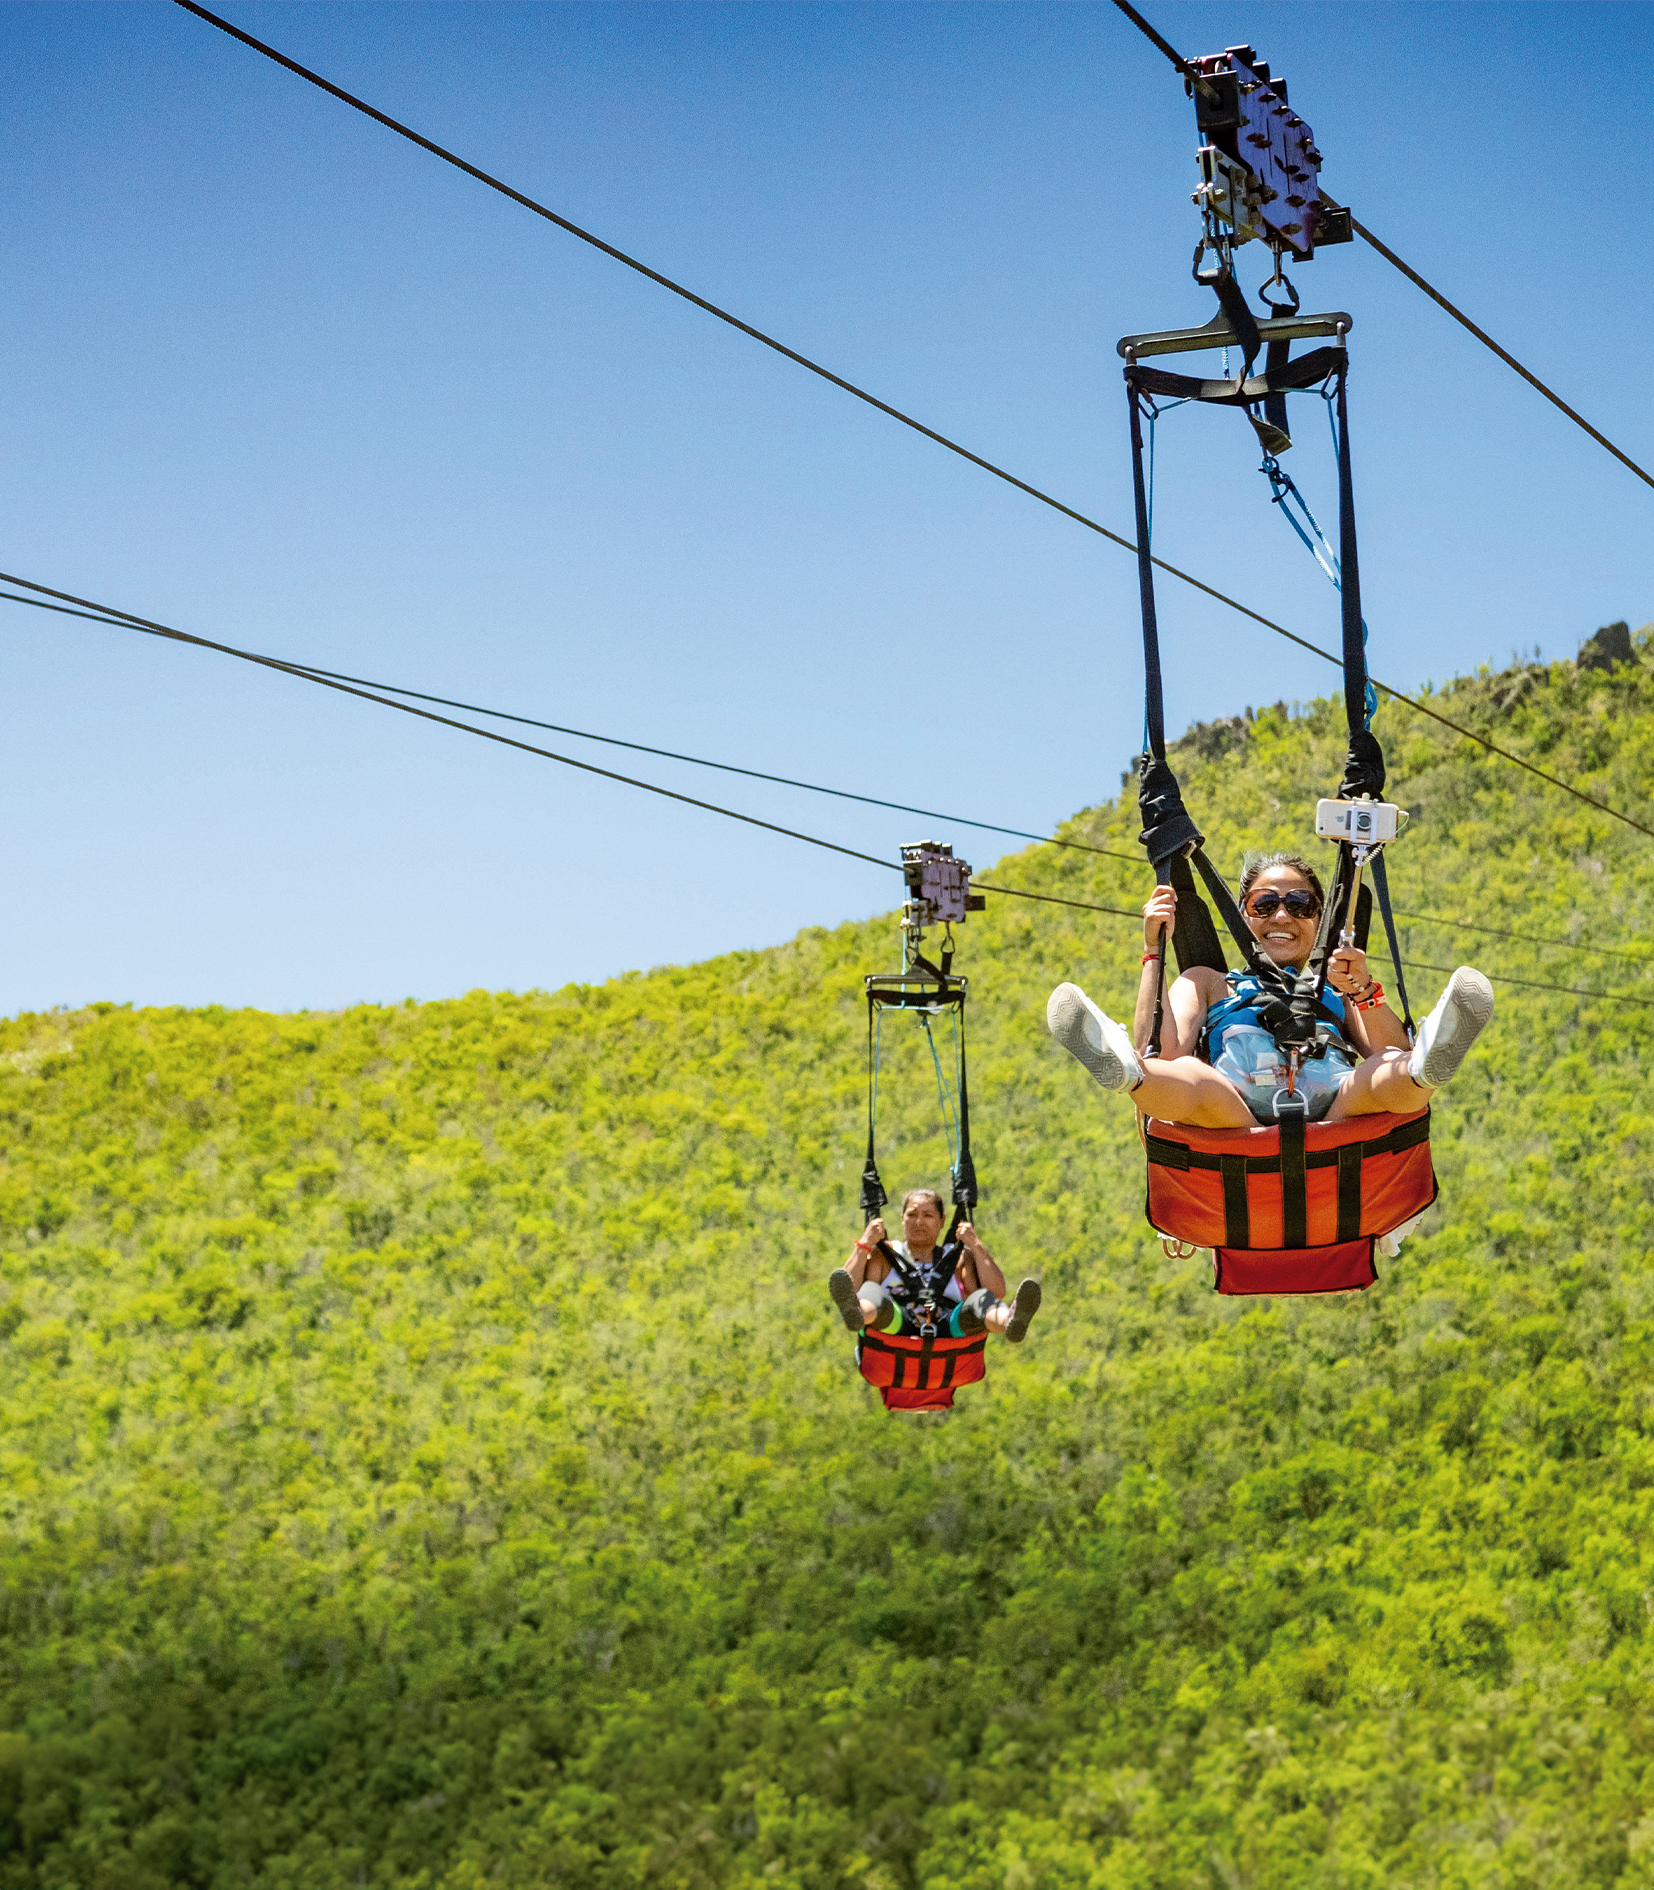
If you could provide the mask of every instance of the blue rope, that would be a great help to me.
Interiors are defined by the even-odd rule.
[[[938,1087],[938,1094],[948,1143],[950,1172],[957,1170],[959,1145],[957,1107],[950,1104],[929,1017],[921,1012],[917,1019],[926,1036],[933,1060]],[[958,1019],[954,1019],[956,1061],[957,1071]]]
[[[1149,401],[1148,466],[1146,505],[1149,535],[1152,544],[1155,467],[1155,432],[1157,420],[1163,412],[1168,413],[1181,405],[1188,404],[1188,399],[1178,399],[1160,407]]]
[[[1273,456],[1266,453],[1261,468],[1271,482],[1273,503],[1340,593],[1342,589],[1340,561],[1294,482]],[[1365,684],[1364,725],[1369,727],[1378,706],[1376,690],[1370,679]],[[1340,449],[1336,415],[1329,397],[1327,410],[1336,457]],[[1362,627],[1364,649],[1368,640],[1368,627],[1363,617]],[[1292,513],[1294,504],[1302,515],[1302,522]]]

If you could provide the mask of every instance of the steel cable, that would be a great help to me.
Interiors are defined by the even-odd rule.
[[[900,863],[863,852],[549,750],[357,687],[290,663],[187,632],[0,571],[0,582],[18,585],[75,608],[66,613],[228,655],[339,692],[644,791],[889,870],[902,871]],[[972,880],[974,889],[1133,919],[1140,918],[1139,912]]]
[[[438,144],[192,0],[174,0],[179,6],[434,156],[871,407],[1135,555],[1135,542],[956,442]],[[1617,820],[1654,839],[1654,831],[1373,677],[1374,687]],[[1340,658],[1179,568],[1154,557],[1155,567],[1313,654],[1341,668]],[[1181,67],[1184,63],[1125,0],[1114,0]]]
[[[317,668],[305,664],[261,656],[173,631],[108,607],[89,605],[83,609],[66,602],[49,602],[48,597],[66,598],[66,593],[52,592],[36,597],[24,597],[0,591],[0,599],[117,628],[193,642],[255,661],[303,678],[350,686],[346,693],[364,694],[366,699],[384,702],[385,695],[406,695],[424,701],[534,727],[544,728],[681,762],[835,797],[1010,835],[1061,848],[1079,850],[1140,867],[1146,865],[1139,855],[1126,855],[1053,836],[1042,836],[993,824],[882,801],[851,792],[623,740],[494,709]],[[1396,907],[1396,915],[1416,922],[1586,955],[1609,956],[1647,964],[1646,954],[1578,942],[1541,938],[1435,914],[1427,914]],[[1131,910],[1100,906],[972,880],[977,889],[1129,917],[1139,916]],[[672,791],[603,770],[593,770],[621,782],[672,796]],[[671,796],[710,811],[725,813],[744,821],[752,818],[689,797]],[[565,761],[579,768],[588,765],[519,743],[529,752]],[[834,846],[786,828],[772,829],[817,845]],[[853,852],[851,856],[889,867],[895,863]],[[447,726],[469,728],[444,717],[431,717]],[[22,583],[29,581],[0,574],[0,581]],[[471,729],[473,733],[488,735],[489,731]],[[385,706],[402,707],[399,703],[385,702]],[[45,593],[47,587],[30,586]]]

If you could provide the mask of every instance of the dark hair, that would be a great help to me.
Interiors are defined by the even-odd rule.
[[[902,1211],[904,1216],[910,1202],[917,1196],[928,1196],[934,1204],[939,1219],[946,1220],[946,1213],[940,1193],[933,1188],[917,1187],[907,1191],[902,1200]]]
[[[1239,903],[1243,907],[1258,877],[1266,870],[1283,867],[1298,873],[1307,881],[1321,907],[1325,907],[1325,893],[1319,877],[1313,867],[1299,854],[1283,851],[1250,853],[1245,857],[1239,887]]]

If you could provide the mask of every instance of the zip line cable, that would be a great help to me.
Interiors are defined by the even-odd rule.
[[[187,632],[2,572],[0,582],[14,584],[79,608],[64,612],[224,654],[345,694],[626,785],[889,870],[902,871],[900,863],[872,855],[549,750],[332,679],[302,667]],[[1138,912],[972,880],[973,889],[1135,919]]]
[[[1597,992],[1502,974],[1485,974],[1494,982],[1635,1006],[1654,1007],[1654,999],[1627,994]],[[1456,968],[1403,959],[1403,968],[1444,973],[1450,973]],[[1383,963],[1395,965],[1386,952],[1371,954]]]
[[[1356,233],[1522,378],[1646,484],[1654,487],[1654,478],[1459,309],[1351,214],[1351,226]],[[1323,193],[1319,193],[1322,201],[1334,208],[1341,207]]]
[[[1516,942],[1598,956],[1615,957],[1646,966],[1653,962],[1647,954],[1585,943],[1546,938],[1503,930],[1437,915],[1420,913],[1392,906],[1394,916],[1415,922],[1452,929],[1468,931]]]
[[[1134,555],[1135,543],[909,415],[403,124],[192,0],[174,0],[182,8],[481,183],[861,401]],[[1588,804],[1653,839],[1654,831],[1386,684],[1370,678],[1375,688]],[[1341,667],[1341,659],[1204,581],[1156,557],[1155,567],[1327,662]],[[1125,0],[1114,0],[1182,70],[1186,64]]]
[[[516,714],[296,663],[291,666],[310,673],[372,689],[581,738],[798,789],[1024,839],[1063,849],[1078,850],[1141,868],[1148,864],[1141,855],[1124,853],[1086,843],[886,801],[848,791],[771,774],[543,721]],[[1635,963],[1649,962],[1641,953],[1510,932],[1465,921],[1393,908],[1397,916],[1453,929],[1574,952],[1619,957]]]
[[[1137,855],[1128,855],[1053,836],[1042,836],[993,824],[882,801],[847,791],[761,772],[577,729],[482,706],[407,689],[281,659],[255,658],[302,677],[359,686],[362,690],[414,697],[419,700],[525,725],[566,733],[590,740],[773,783],[899,811],[922,814],[926,817],[1033,840],[1037,843],[1087,852],[1140,867],[1146,863]],[[1574,941],[1551,939],[1508,931],[1441,915],[1423,913],[1395,907],[1396,916],[1416,922],[1586,955],[1615,957],[1642,965],[1649,962],[1646,954]],[[45,597],[26,597],[0,591],[0,600],[65,614],[110,627],[134,630],[155,636],[163,633],[146,621],[105,607],[73,608],[65,604],[48,602]],[[1051,897],[1017,889],[983,887],[1037,900]],[[1131,916],[1113,908],[1088,908]],[[629,781],[630,777],[614,776],[616,780]],[[1054,903],[1079,903],[1058,900]]]
[[[798,789],[1058,847],[1079,850],[1135,866],[1145,865],[1143,857],[1069,840],[898,803],[627,740],[360,677],[281,658],[287,668],[316,677],[568,735],[598,743]],[[0,592],[0,600],[49,610],[116,627],[141,628],[145,627],[122,616],[72,609],[37,599]]]
[[[1544,397],[1647,485],[1654,487],[1654,477],[1634,461],[1353,216],[1351,212],[1351,226],[1355,233]],[[1181,75],[1198,85],[1204,77],[1181,56],[1128,0],[1112,0],[1115,5],[1170,61]],[[1319,202],[1332,209],[1344,208],[1323,191],[1318,191]]]
[[[652,746],[543,721],[516,714],[300,664],[293,665],[312,674],[512,722],[724,772],[815,793],[1049,845],[1079,850],[1136,866],[1144,865],[1142,857],[1078,842],[912,806]]]

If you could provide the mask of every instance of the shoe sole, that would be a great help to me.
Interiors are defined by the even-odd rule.
[[[1099,1085],[1109,1091],[1125,1090],[1132,1082],[1132,1070],[1108,1044],[1108,1021],[1075,984],[1063,983],[1053,991],[1048,1001],[1047,1022],[1050,1033],[1088,1072]],[[1086,1028],[1087,1018],[1096,1020],[1103,1039],[1101,1046],[1092,1042]]]
[[[1012,1318],[1005,1331],[1006,1340],[1011,1343],[1020,1343],[1026,1335],[1029,1324],[1042,1303],[1042,1288],[1036,1280],[1026,1279],[1021,1282],[1014,1297]]]
[[[1462,966],[1454,972],[1444,995],[1442,1016],[1433,1041],[1420,1068],[1419,1081],[1431,1088],[1439,1088],[1452,1078],[1493,1013],[1495,992],[1485,976],[1472,968]]]
[[[830,1295],[847,1328],[859,1336],[866,1326],[856,1290],[847,1271],[841,1268],[834,1271],[829,1280]]]

